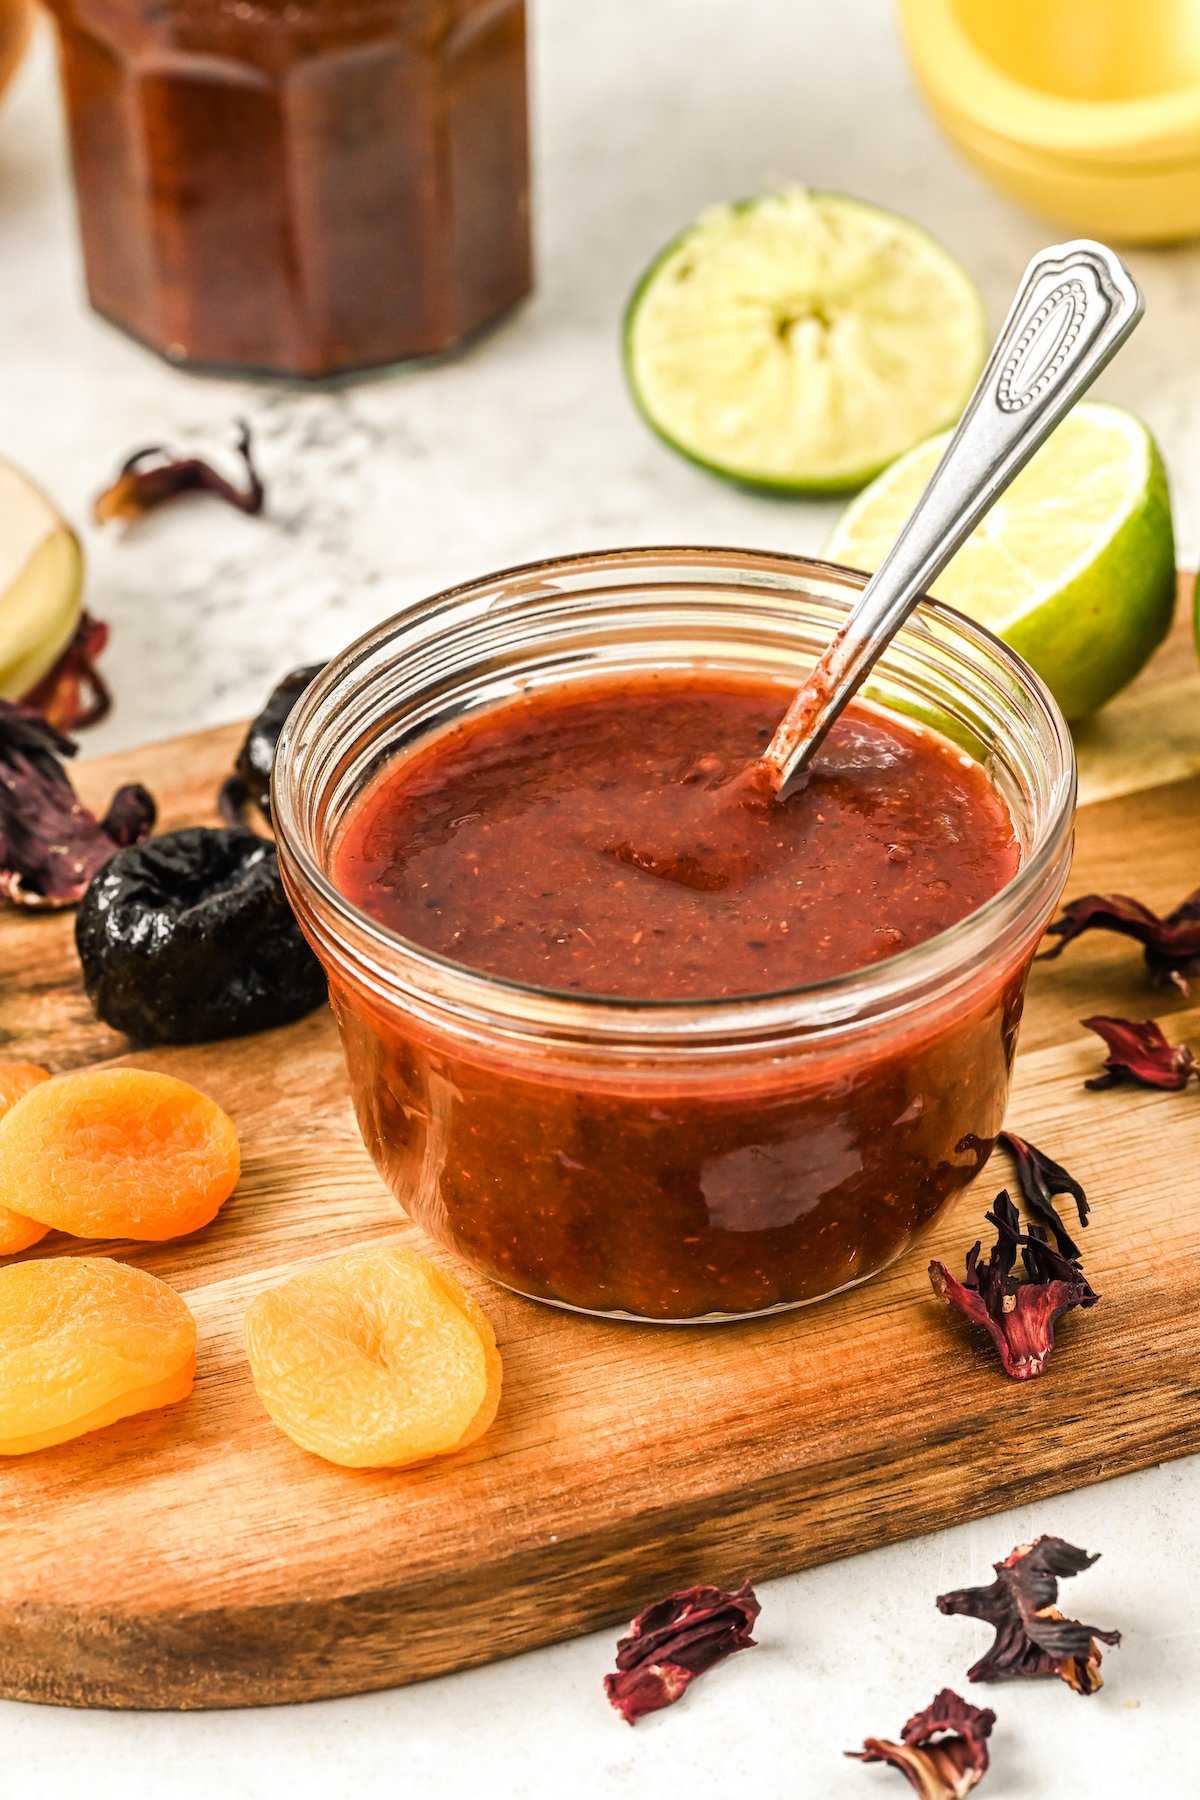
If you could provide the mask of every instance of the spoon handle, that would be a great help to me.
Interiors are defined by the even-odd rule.
[[[943,455],[905,526],[789,709],[762,760],[780,799],[803,773],[827,731],[932,582],[1004,490],[1126,339],[1141,317],[1144,299],[1122,261],[1102,243],[1080,240],[1046,248],[1031,261],[982,376]]]

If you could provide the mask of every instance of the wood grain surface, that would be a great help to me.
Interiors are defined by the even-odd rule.
[[[1200,1043],[1200,1002],[1147,988],[1136,948],[1098,936],[1034,972],[1008,1120],[1079,1173],[1095,1202],[1085,1261],[1102,1306],[1065,1319],[1049,1374],[1027,1385],[1004,1379],[983,1337],[932,1299],[925,1270],[931,1254],[959,1266],[995,1190],[1012,1178],[1000,1155],[907,1259],[861,1289],[806,1311],[739,1326],[668,1328],[592,1322],[523,1301],[465,1274],[495,1323],[507,1370],[499,1420],[486,1438],[458,1456],[408,1472],[349,1472],[319,1462],[282,1437],[258,1404],[240,1342],[248,1299],[301,1265],[363,1242],[394,1238],[451,1262],[407,1223],[371,1168],[354,1126],[332,1020],[325,1011],[286,1031],[232,1043],[124,1057],[192,1080],[232,1112],[244,1144],[244,1180],[213,1226],[176,1244],[99,1246],[168,1279],[199,1318],[198,1382],[189,1401],[46,1452],[0,1461],[0,1693],[66,1704],[188,1708],[294,1700],[401,1684],[624,1620],[644,1601],[683,1583],[769,1577],[1200,1449],[1200,1092],[1085,1091],[1101,1048],[1076,1022],[1094,1010],[1166,1018],[1171,1035]],[[1200,679],[1183,629],[1110,720],[1084,734],[1089,803],[1081,813],[1071,893],[1115,887],[1169,905],[1200,882]],[[43,1060],[56,1071],[124,1055],[125,1042],[95,1023],[79,988],[70,918],[5,914],[0,925],[0,1057]],[[212,818],[212,797],[241,734],[230,728],[81,766],[80,789],[99,802],[121,778],[142,777],[161,795],[166,826]],[[1170,715],[1166,785],[1148,747]],[[29,1255],[67,1255],[82,1247],[53,1236]]]

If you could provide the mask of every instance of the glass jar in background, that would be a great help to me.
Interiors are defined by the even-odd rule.
[[[738,1317],[804,1304],[858,1283],[892,1263],[983,1166],[1002,1122],[1029,964],[1068,875],[1075,791],[1071,735],[1043,684],[1010,648],[960,615],[926,602],[889,648],[866,689],[871,701],[933,724],[987,769],[1009,805],[1023,850],[1019,872],[989,902],[948,930],[884,961],[793,991],[709,1000],[651,1001],[566,995],[470,970],[402,938],[354,907],[330,880],[331,851],[348,810],[386,761],[457,719],[519,694],[621,671],[710,667],[794,682],[843,622],[866,577],[831,565],[750,550],[644,549],[566,558],[508,571],[405,610],[333,660],[297,703],[280,737],[271,799],[282,873],[296,915],[327,971],[363,1138],[384,1178],[415,1221],[492,1278],[524,1294],[587,1312],[663,1321]]]
[[[57,25],[89,293],[94,308],[176,362],[314,378],[447,351],[495,319],[527,292],[531,281],[524,0],[49,0]]]

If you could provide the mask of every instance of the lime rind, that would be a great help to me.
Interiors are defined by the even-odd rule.
[[[843,194],[792,189],[710,209],[665,246],[637,283],[626,310],[623,335],[625,375],[637,410],[660,438],[691,462],[742,486],[781,495],[846,493],[860,487],[914,444],[957,418],[986,359],[986,326],[980,292],[960,264],[926,232],[908,221]],[[679,278],[694,283],[686,297],[679,292]]]
[[[999,634],[1041,674],[1069,720],[1089,716],[1134,678],[1170,630],[1176,599],[1175,545],[1167,477],[1158,448],[1142,421],[1120,408],[1093,402],[1078,405],[932,587],[934,595]],[[935,439],[896,464],[846,510],[827,547],[830,557],[870,569],[877,565],[909,513],[945,442]]]

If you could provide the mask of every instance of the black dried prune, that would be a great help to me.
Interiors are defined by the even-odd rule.
[[[273,845],[247,830],[194,827],[167,833],[117,853],[91,882],[77,913],[76,938],[86,990],[100,1019],[143,1043],[188,1043],[242,1035],[293,1021],[316,1008],[326,997],[326,980],[287,903]]]
[[[325,664],[317,663],[293,670],[276,685],[264,706],[250,726],[237,756],[235,771],[222,786],[219,801],[222,816],[233,826],[240,824],[243,808],[252,801],[266,819],[270,819],[269,787],[274,754],[283,725],[299,697],[321,671]]]

